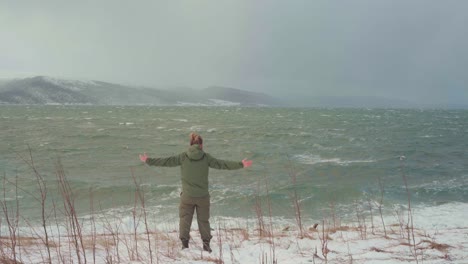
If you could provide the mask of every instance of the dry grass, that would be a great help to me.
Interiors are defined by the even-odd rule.
[[[429,244],[428,245],[424,247],[419,247],[419,249],[434,249],[444,253],[447,253],[448,249],[453,247],[447,244],[441,244],[434,241],[426,240],[422,240],[418,245],[425,243]]]
[[[0,256],[0,263],[3,264],[22,264],[22,262],[17,261],[13,259],[9,258],[5,256]]]
[[[381,253],[385,253],[388,252],[382,249],[380,249],[376,247],[371,247],[370,250],[373,251]]]
[[[116,245],[116,244],[109,236],[105,235],[99,235],[95,241],[96,245],[100,247],[101,248],[111,247],[115,247]]]
[[[229,248],[224,250],[225,258],[229,258],[229,253],[231,261],[225,260],[230,263],[239,263],[236,259],[237,255],[233,253],[233,249],[243,247],[245,241],[256,244],[261,244],[264,248],[263,255],[259,258],[260,263],[274,263],[274,256],[268,249],[274,247],[270,239],[262,238],[257,236],[258,231],[241,228],[225,228],[218,228],[215,238],[220,238],[224,240],[218,244]],[[177,238],[177,233],[152,231],[152,238],[156,245],[154,253],[160,260],[159,264],[179,260],[187,256],[192,260],[197,260],[215,263],[224,263],[223,255],[202,253],[198,256],[180,254],[180,244]],[[336,248],[330,248],[329,242],[336,239],[338,244],[347,242],[341,240],[339,234],[332,236],[331,231],[336,232],[341,231],[355,237],[356,241],[362,240],[356,227],[344,226],[327,228],[326,224],[311,232],[304,233],[304,239],[314,240],[319,242],[317,250],[314,254],[312,248],[298,248],[302,256],[310,255],[311,258],[330,261],[331,253],[338,253]],[[99,254],[99,261],[103,260],[102,252],[109,252],[106,256],[106,263],[119,263],[134,260],[142,261],[150,253],[141,246],[139,259],[134,251],[130,255],[124,254],[117,256],[115,241],[123,245],[127,243],[131,249],[133,244],[134,234],[130,232],[121,232],[117,240],[110,234],[96,234],[95,240]],[[37,254],[37,249],[44,246],[41,239],[33,237],[18,237],[21,242],[23,256],[22,261],[29,263],[24,257],[28,254]],[[299,243],[293,241],[290,233],[279,229],[272,233],[276,241],[275,250],[284,250]],[[449,259],[449,251],[452,246],[435,242],[434,240],[424,239],[418,245],[418,252],[431,249],[441,251]],[[52,263],[77,263],[77,257],[73,255],[73,247],[66,251],[67,240],[62,237],[62,261],[58,261],[59,256],[52,254],[53,259]],[[368,249],[370,251],[394,255],[396,252],[380,247],[373,246]],[[86,249],[90,250],[93,239],[92,235],[85,235],[82,239]],[[405,238],[404,241],[397,235],[388,238],[394,241],[400,241],[398,245],[406,247],[410,246]],[[145,241],[147,235],[141,231],[137,236],[138,241]],[[0,263],[14,263],[9,255],[3,255],[5,260]],[[200,239],[195,231],[194,248],[201,249],[197,244]],[[4,246],[8,246],[8,238],[2,237],[0,241]],[[348,249],[347,259],[351,261],[353,257]],[[57,242],[57,237],[51,237],[51,243]],[[372,238],[382,237],[377,232]],[[279,241],[289,241],[289,243],[279,243]],[[92,259],[88,259],[88,263],[93,263]],[[375,231],[382,232],[381,227]],[[420,262],[424,259],[421,255]],[[303,240],[296,237],[299,241]],[[248,236],[250,240],[245,239]]]
[[[241,239],[241,241],[248,241],[250,237],[249,233],[247,229],[239,228],[233,228],[229,229],[229,231],[237,234],[240,235]]]
[[[30,237],[23,237],[19,236],[15,239],[17,239],[19,245],[26,247],[40,245],[42,244],[42,240],[38,238]],[[9,237],[3,237],[0,237],[0,246],[5,247],[11,247],[12,245]],[[49,243],[49,246],[51,247],[55,247],[58,246],[54,243]]]
[[[329,228],[328,231],[331,234],[333,234],[339,231],[359,231],[359,228],[358,227],[342,226],[338,226],[340,227],[333,228]]]
[[[193,259],[196,261],[205,261],[212,262],[218,264],[222,264],[225,262],[221,260],[221,259],[210,256],[200,256],[202,257],[197,257]]]
[[[242,242],[247,241],[251,238],[247,229],[239,228],[230,228],[224,230],[225,236],[227,236],[227,237],[232,248],[240,248],[242,243]]]

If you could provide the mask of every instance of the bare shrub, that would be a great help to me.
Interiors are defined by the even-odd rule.
[[[400,168],[407,195],[408,206],[407,211],[407,217],[408,217],[406,226],[408,242],[410,245],[410,249],[412,252],[416,262],[417,263],[419,262],[417,254],[417,250],[416,246],[414,230],[413,217],[411,205],[411,196],[409,191],[408,186],[407,178],[405,170],[405,163],[406,157],[401,155],[400,160]],[[412,247],[411,244],[411,239],[412,241]]]
[[[52,260],[49,245],[49,233],[47,229],[48,224],[47,222],[50,215],[46,215],[46,202],[48,191],[46,183],[44,179],[37,169],[35,165],[31,149],[29,145],[28,146],[29,156],[29,160],[27,160],[18,154],[19,157],[33,170],[38,188],[40,196],[39,200],[41,209],[41,222],[44,233],[44,237],[45,241],[44,242],[47,253],[48,259],[44,261],[50,264]],[[55,207],[52,208],[55,210]],[[42,236],[41,237],[42,240]]]
[[[327,262],[327,258],[328,254],[330,251],[328,247],[328,243],[330,239],[328,230],[329,229],[325,228],[325,220],[322,220],[322,229],[320,233],[319,231],[319,238],[321,246],[321,252],[323,257]]]
[[[384,192],[384,186],[382,182],[380,177],[378,177],[378,181],[380,193],[380,199],[377,205],[379,212],[382,224],[382,225],[384,232],[384,237],[387,237],[387,233],[382,211]]]
[[[287,157],[289,164],[289,176],[290,176],[293,187],[292,193],[291,197],[295,213],[295,217],[297,226],[299,231],[299,237],[302,238],[304,237],[303,232],[303,228],[301,211],[301,207],[299,198],[296,187],[297,183],[297,174],[290,159],[288,155]]]
[[[4,173],[3,182],[3,189],[2,187],[3,194],[3,198],[0,203],[1,205],[9,235],[10,256],[4,256],[5,261],[9,261],[13,260],[12,264],[13,263],[17,263],[18,259],[17,245],[18,243],[18,238],[19,216],[20,218],[19,209],[17,177],[15,179],[15,193],[14,191],[15,199],[15,208],[11,209],[8,205],[6,194],[7,193],[6,186],[6,173]]]
[[[141,209],[141,210],[143,214],[143,218],[145,227],[146,235],[148,246],[150,258],[150,263],[153,263],[153,257],[151,241],[150,236],[150,232],[148,224],[147,216],[147,212],[145,204],[145,196],[143,191],[141,188],[141,180],[136,181],[138,180],[137,179],[134,173],[133,168],[131,168],[131,172],[133,180],[134,180],[135,188],[135,197],[140,201]],[[137,251],[137,258],[138,256],[138,249]],[[136,240],[135,243],[137,243]]]
[[[64,211],[67,219],[69,231],[69,236],[71,236],[72,242],[75,248],[75,252],[79,263],[87,263],[85,247],[84,246],[83,239],[82,226],[78,218],[78,213],[76,212],[75,201],[75,196],[72,190],[68,180],[66,177],[64,169],[62,164],[60,158],[57,158],[56,165],[56,174],[60,193],[63,200]]]

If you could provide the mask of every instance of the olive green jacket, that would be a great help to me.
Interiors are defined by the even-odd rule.
[[[209,168],[232,170],[243,168],[243,163],[241,162],[229,161],[217,159],[202,150],[199,145],[193,145],[185,152],[174,156],[163,158],[149,158],[145,161],[148,165],[155,166],[170,167],[181,166],[182,190],[183,194],[192,197],[203,197],[209,195],[208,187],[209,183],[208,180]]]

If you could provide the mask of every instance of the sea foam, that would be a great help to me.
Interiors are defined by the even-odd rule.
[[[300,163],[312,165],[324,163],[331,163],[341,165],[348,165],[354,163],[371,163],[376,161],[371,159],[367,160],[343,160],[339,158],[323,158],[319,155],[313,154],[299,154],[293,156],[293,159]]]

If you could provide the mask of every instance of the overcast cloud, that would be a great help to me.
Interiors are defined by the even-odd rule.
[[[247,90],[266,92],[273,95],[338,95],[381,96],[404,99],[420,103],[447,103],[468,104],[468,1],[458,0],[432,1],[428,0],[348,1],[319,0],[289,1],[198,1],[64,1],[60,0],[28,1],[0,1],[0,78],[36,75],[46,75],[58,77],[97,80],[154,87],[183,86],[201,88],[213,85],[223,85]]]

